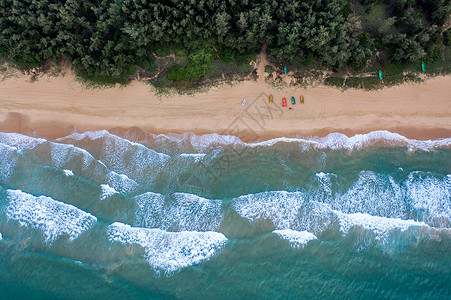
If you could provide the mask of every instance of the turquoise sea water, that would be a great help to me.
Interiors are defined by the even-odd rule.
[[[232,136],[186,134],[182,135],[135,134],[131,131],[116,130],[75,134],[51,141],[10,133],[0,133],[0,299],[254,299],[337,298],[445,299],[451,296],[451,139],[428,141],[409,140],[396,134],[383,131],[350,137],[335,133],[320,139],[278,139],[260,143],[247,144]]]

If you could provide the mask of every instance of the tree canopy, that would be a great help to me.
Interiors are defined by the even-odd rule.
[[[200,78],[209,72],[211,64],[218,55],[225,61],[234,61],[247,54],[258,52],[266,42],[269,54],[282,63],[307,65],[314,60],[327,69],[347,66],[359,68],[375,57],[375,52],[383,52],[390,62],[402,64],[421,59],[434,59],[449,40],[449,31],[442,33],[443,27],[448,21],[451,10],[451,0],[241,0],[170,0],[166,1],[142,0],[0,0],[0,55],[28,68],[42,66],[45,61],[52,58],[68,58],[79,74],[87,78],[100,78],[113,82],[122,82],[135,72],[137,66],[150,71],[154,70],[152,51],[157,50],[169,53],[171,49],[182,48],[189,52],[188,63],[171,68],[168,78],[172,80],[187,80]]]

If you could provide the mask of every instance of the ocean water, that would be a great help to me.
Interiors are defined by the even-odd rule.
[[[233,136],[184,134],[180,135],[156,135],[134,131],[117,130],[74,134],[51,141],[10,133],[0,133],[0,299],[302,299],[306,298],[393,299],[446,299],[451,297],[451,139],[428,141],[409,140],[397,134],[381,131],[349,137],[336,133],[323,138],[299,139],[277,139],[259,143],[245,143]]]

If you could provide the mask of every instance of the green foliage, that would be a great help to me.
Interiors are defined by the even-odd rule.
[[[155,54],[159,57],[163,57],[168,55],[171,53],[171,49],[168,45],[159,43],[153,46],[153,50]]]
[[[434,45],[428,49],[425,60],[427,63],[431,63],[435,61],[439,61],[442,59],[444,47],[442,44],[437,44],[435,45]]]
[[[388,17],[386,10],[387,6],[383,4],[378,4],[371,7],[367,13],[364,18],[364,28],[373,35],[377,36],[381,36],[390,32],[394,32],[395,17]]]
[[[448,47],[451,46],[451,29],[446,30],[443,34],[443,41],[444,45]]]
[[[405,82],[405,79],[404,75],[400,74],[396,74],[398,75],[384,76],[384,84],[388,86],[390,86],[402,84]]]
[[[301,59],[301,64],[305,67],[309,67],[313,64],[314,58],[314,54],[311,52],[309,51],[305,53],[304,54]]]
[[[327,85],[336,87],[343,88],[345,80],[343,77],[331,76],[326,78],[325,77],[324,83]]]
[[[443,26],[449,19],[451,4],[450,0],[311,0],[295,1],[291,0],[199,1],[183,0],[165,1],[111,0],[107,1],[49,0],[0,0],[0,55],[25,68],[43,67],[47,60],[65,58],[71,61],[77,73],[87,79],[106,83],[127,82],[138,65],[150,73],[156,70],[155,60],[148,54],[152,52],[172,62],[165,67],[172,68],[166,78],[176,81],[198,80],[206,76],[218,59],[224,64],[231,64],[242,72],[252,71],[249,60],[266,44],[268,53],[279,63],[336,69],[349,67],[354,70],[364,71],[378,59],[380,64],[406,65],[423,59],[438,66],[436,70],[444,70],[447,53],[446,47],[450,47],[450,29],[442,34]],[[175,51],[175,58],[170,56],[171,50]]]
[[[240,53],[240,51],[234,48],[226,46],[225,44],[220,44],[217,46],[218,54],[219,56],[222,61],[226,63],[231,63],[232,61],[238,63],[242,63],[246,61],[247,61],[247,57],[248,55]]]
[[[383,68],[384,75],[385,74],[389,76],[390,75],[398,75],[403,73],[403,66],[401,65],[391,63],[387,63]]]
[[[272,73],[274,72],[274,68],[272,66],[268,65],[266,65],[264,70],[265,70],[266,73]]]
[[[76,74],[81,77],[81,79],[91,84],[106,85],[112,85],[118,83],[124,84],[128,82],[131,75],[133,75],[136,71],[136,66],[132,65],[129,65],[121,70],[122,72],[116,75],[111,75],[97,71],[94,69],[88,69],[76,68]]]
[[[340,11],[341,15],[345,18],[349,16],[347,15],[350,15],[352,11],[351,12],[349,0],[338,0],[341,2],[340,5]]]
[[[440,26],[444,25],[449,19],[451,12],[451,2],[448,0],[422,0],[419,1],[426,12],[428,18],[431,22],[435,23]]]
[[[212,48],[202,48],[195,51],[190,54],[189,57],[190,60],[186,67],[179,66],[174,66],[171,70],[171,72],[167,75],[168,79],[178,81],[185,81],[195,79],[193,80],[199,79],[204,76],[209,72],[211,68],[211,64],[214,59],[214,52]]]
[[[157,67],[155,63],[155,60],[153,56],[151,55],[145,55],[147,56],[142,56],[137,58],[136,64],[144,69],[148,72],[152,73],[156,71]]]
[[[358,88],[368,90],[374,90],[380,88],[382,84],[382,81],[377,77],[348,77],[345,82],[346,87],[353,88]]]

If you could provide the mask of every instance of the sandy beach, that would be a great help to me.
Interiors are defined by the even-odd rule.
[[[5,79],[0,83],[0,131],[21,133],[39,137],[54,138],[75,132],[104,129],[137,127],[153,133],[177,133],[192,132],[196,134],[216,133],[236,135],[246,141],[262,140],[279,137],[324,136],[332,132],[341,132],[350,135],[378,130],[388,130],[414,139],[433,139],[451,136],[451,76],[431,78],[420,84],[408,84],[370,92],[359,90],[341,90],[323,86],[307,88],[274,88],[262,80],[241,82],[234,85],[223,85],[192,95],[157,96],[150,86],[136,80],[127,86],[93,90],[85,88],[71,74],[58,77],[43,76],[33,83],[26,75]],[[288,107],[282,108],[282,97],[287,97]],[[272,93],[275,103],[269,104],[268,97]],[[299,104],[300,95],[305,96],[305,104]],[[296,97],[296,105],[291,105],[291,96]]]

